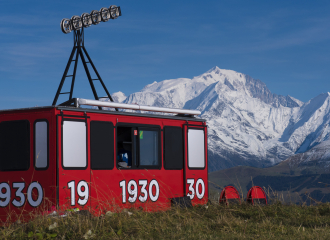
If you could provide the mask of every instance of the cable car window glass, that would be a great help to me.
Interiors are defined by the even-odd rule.
[[[90,126],[90,135],[91,133],[90,139],[91,161],[91,167],[93,170],[100,169],[113,169],[114,163],[114,127],[112,122],[95,121],[91,121]]]
[[[62,129],[63,133],[63,140],[62,144],[63,148],[63,167],[68,168],[83,168],[87,167],[87,150],[86,137],[87,133],[85,121],[72,121],[64,120]]]
[[[168,126],[164,127],[164,168],[168,170],[174,169],[181,170],[183,167],[183,136],[182,127],[177,127]]]
[[[132,131],[138,131],[133,129],[135,128],[129,127],[122,127],[118,126],[116,130],[117,130],[117,163],[119,168],[133,168],[135,164],[133,164],[133,158],[134,154],[133,150],[135,147],[135,141],[131,140],[135,138],[132,137]]]
[[[158,166],[159,164],[159,131],[155,130],[147,130],[141,129],[138,134],[139,144],[139,164],[141,167],[144,166]]]
[[[202,129],[188,129],[188,167],[191,168],[204,168],[205,166],[205,141],[204,130]]]
[[[34,151],[35,151],[34,155],[35,161],[35,167],[38,168],[47,168],[48,166],[48,123],[49,122],[40,120],[35,122],[35,129],[34,127],[35,133],[34,132],[35,140],[35,144]]]
[[[9,171],[28,170],[30,165],[30,124],[28,120],[21,120],[17,121],[5,121],[0,123],[0,171]]]

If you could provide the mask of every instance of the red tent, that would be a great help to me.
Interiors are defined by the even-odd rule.
[[[264,191],[261,187],[257,186],[253,186],[249,191],[247,195],[247,202],[253,204],[267,204],[267,200],[266,195]]]
[[[229,202],[231,202],[240,203],[240,199],[239,194],[235,187],[231,186],[226,186],[222,191],[220,195],[219,203],[226,203],[228,206]]]

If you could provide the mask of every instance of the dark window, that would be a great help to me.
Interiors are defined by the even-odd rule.
[[[164,168],[168,170],[175,169],[179,170],[183,169],[183,162],[184,158],[183,147],[183,132],[181,127],[176,127],[166,126],[168,127],[164,127]]]
[[[0,170],[3,171],[24,170],[28,170],[30,165],[30,126],[29,121],[25,120],[21,120],[19,121],[6,121],[0,123]]]
[[[133,166],[133,155],[134,155],[133,151],[134,147],[133,146],[135,143],[134,139],[133,134],[134,129],[131,127],[117,127],[117,161],[118,167],[123,168],[132,168]]]
[[[139,129],[138,140],[139,138],[139,164],[141,167],[148,166],[158,166],[159,164],[159,131],[157,130]]]
[[[112,122],[92,121],[90,124],[91,137],[90,141],[91,153],[91,167],[93,170],[98,169],[113,169],[114,165],[114,127]]]

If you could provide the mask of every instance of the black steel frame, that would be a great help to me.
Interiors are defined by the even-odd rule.
[[[80,56],[82,62],[87,76],[94,96],[95,100],[98,100],[102,98],[109,98],[113,103],[113,100],[104,83],[96,68],[91,59],[85,48],[84,43],[84,28],[74,31],[74,44],[69,60],[67,64],[60,83],[56,94],[52,104],[54,106],[56,105],[59,95],[64,94],[69,94],[69,100],[59,105],[71,105],[74,101],[72,97],[74,87],[79,56]],[[107,97],[99,97],[96,91],[93,81],[97,81],[96,80],[100,81],[101,84],[107,95]],[[72,77],[70,92],[61,92],[63,85],[67,77]],[[96,79],[92,79],[87,63],[91,65],[97,77]],[[74,62],[74,69],[72,75],[67,75],[70,68],[72,62]],[[84,59],[86,55],[88,62]],[[100,106],[99,109],[103,109]],[[117,107],[115,111],[118,111]]]

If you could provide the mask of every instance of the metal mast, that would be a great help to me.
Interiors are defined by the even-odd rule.
[[[96,68],[91,59],[84,45],[84,27],[79,30],[74,30],[74,44],[69,60],[67,64],[60,83],[57,92],[53,101],[52,105],[56,105],[59,95],[64,94],[69,94],[69,100],[59,105],[66,105],[72,102],[72,98],[75,81],[76,76],[76,72],[79,58],[80,57],[90,84],[95,100],[98,100],[102,98],[109,98],[111,102],[114,102],[104,83]],[[97,93],[93,81],[100,81],[101,84],[107,95],[107,97],[100,97]],[[69,92],[61,92],[64,83],[67,78],[71,78],[71,87]],[[89,69],[87,64],[90,64],[95,73],[97,77],[96,79],[92,79]],[[74,61],[74,65],[73,74],[68,74],[68,72],[72,63]],[[87,59],[89,61],[86,61],[86,57]]]
[[[103,81],[90,57],[84,45],[84,28],[91,26],[91,24],[96,25],[101,21],[105,22],[111,19],[115,19],[121,16],[121,12],[120,7],[114,6],[116,5],[112,5],[108,8],[101,8],[101,11],[93,10],[91,14],[83,13],[81,17],[77,16],[73,16],[70,21],[70,19],[63,19],[61,22],[61,28],[64,34],[70,33],[74,29],[73,41],[74,39],[74,45],[57,91],[54,99],[52,105],[55,106],[60,95],[65,94],[69,94],[68,100],[60,105],[69,105],[73,103],[73,91],[75,83],[76,78],[76,74],[79,57],[80,57],[94,96],[95,100],[98,100],[102,98],[109,98],[110,101],[113,102],[113,100]],[[108,97],[100,97],[97,93],[93,81],[99,81],[101,84],[107,96]],[[64,83],[67,78],[71,79],[71,86],[69,92],[62,92],[62,88]],[[89,64],[98,78],[92,79],[90,72],[88,64]],[[74,63],[74,68],[72,74],[67,74],[73,61]],[[99,109],[103,109],[100,106]],[[115,111],[118,111],[117,107]]]

